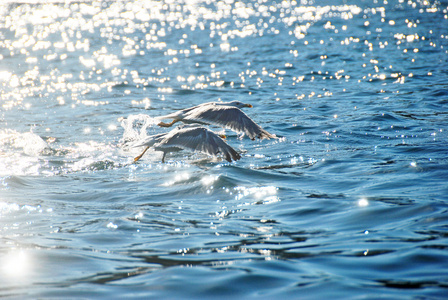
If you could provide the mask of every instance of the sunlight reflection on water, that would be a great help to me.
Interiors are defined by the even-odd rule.
[[[115,1],[7,1],[0,2],[0,157],[0,230],[2,243],[0,297],[23,293],[31,298],[71,297],[88,298],[146,297],[179,299],[188,295],[198,298],[296,298],[298,294],[311,298],[363,298],[373,295],[387,298],[444,297],[446,293],[446,197],[447,83],[448,9],[444,1],[359,1],[352,5],[341,1],[155,1],[137,0]],[[167,164],[160,163],[160,153],[153,151],[137,164],[132,160],[141,150],[130,147],[132,142],[162,131],[154,118],[206,101],[246,100],[254,105],[249,117],[281,138],[274,141],[250,141],[228,131],[228,141],[243,157],[233,165],[195,155],[173,155]],[[29,284],[18,284],[19,279],[27,279]]]
[[[16,281],[18,277],[22,280],[27,277],[30,273],[32,269],[32,260],[30,256],[23,250],[19,249],[15,249],[10,251],[10,252],[2,257],[1,262],[2,270],[6,278],[11,277]]]
[[[361,198],[358,202],[358,206],[363,207],[368,206],[369,204],[368,200],[365,198]]]

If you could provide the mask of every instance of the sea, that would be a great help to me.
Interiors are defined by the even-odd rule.
[[[112,1],[4,0],[0,2],[0,298],[11,299],[448,299],[448,2],[428,0],[295,0],[291,1],[131,0]],[[225,102],[235,100],[253,105],[243,112],[277,139],[252,140],[228,129],[208,125],[209,129],[226,136],[225,141],[242,156],[235,162],[187,149],[169,154],[162,164],[162,152],[151,149],[137,162],[133,160],[144,148],[132,146],[148,136],[172,130],[158,126],[155,118],[207,102]]]

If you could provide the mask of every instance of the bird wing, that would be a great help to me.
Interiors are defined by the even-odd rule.
[[[132,143],[132,147],[138,147],[147,146],[151,147],[156,143],[160,142],[162,138],[166,135],[166,133],[162,133],[160,134],[152,135],[147,137],[140,141],[138,141],[133,144]]]
[[[156,117],[154,118],[158,120],[169,119],[177,119],[182,120],[184,117],[184,115],[189,113],[190,111],[202,108],[203,107],[211,106],[215,106],[215,103],[213,102],[206,102],[208,103],[203,103],[192,107],[183,109],[163,116]]]
[[[208,105],[206,106],[199,106],[194,109],[189,111],[184,114],[184,119],[190,121],[194,122],[211,124],[227,128],[239,133],[244,132],[252,141],[256,138],[263,139],[276,138],[276,136],[268,132],[256,123],[241,110],[235,107],[229,106]]]
[[[178,148],[201,152],[205,153],[209,155],[217,156],[218,154],[222,154],[228,162],[240,159],[240,155],[229,145],[213,132],[203,127],[194,127],[192,128],[186,128],[176,129],[168,133],[160,142],[155,145],[158,149],[163,149]]]

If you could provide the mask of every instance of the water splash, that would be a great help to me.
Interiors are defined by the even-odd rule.
[[[0,176],[20,176],[24,175],[37,176],[41,175],[48,176],[83,171],[91,171],[109,169],[128,164],[128,157],[123,155],[122,151],[116,144],[97,141],[78,142],[67,145],[57,143],[54,138],[48,138],[46,142],[42,137],[30,131],[23,133],[10,129],[0,130]]]
[[[131,142],[143,139],[147,136],[147,129],[153,127],[153,125],[157,124],[156,119],[144,114],[140,114],[136,115],[131,115],[127,118],[123,118],[121,121],[121,125],[124,129],[123,135],[119,142],[120,145],[125,146]]]
[[[0,145],[2,149],[0,152],[0,176],[33,174],[34,175],[39,174],[39,170],[41,166],[41,161],[40,156],[50,154],[52,150],[47,142],[42,139],[39,135],[31,132],[21,133],[10,129],[0,130]]]
[[[48,153],[51,149],[48,143],[45,141],[38,135],[30,131],[30,132],[21,133],[10,129],[0,130],[0,145],[5,149],[11,148],[16,149],[22,149],[24,154],[31,156],[36,156]]]

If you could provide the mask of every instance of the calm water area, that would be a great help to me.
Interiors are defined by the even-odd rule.
[[[0,297],[7,299],[225,299],[446,299],[448,292],[448,2],[427,0],[267,1],[153,0],[105,1],[8,1],[0,3]],[[163,153],[151,150],[136,164],[132,159],[143,150],[126,146],[149,135],[169,131],[156,125],[153,118],[206,102],[236,100],[254,105],[244,110],[256,123],[280,138],[256,141],[214,126],[209,128],[227,135],[226,142],[241,154],[241,160],[229,163],[221,158],[185,151],[169,154],[164,164],[160,161]]]

